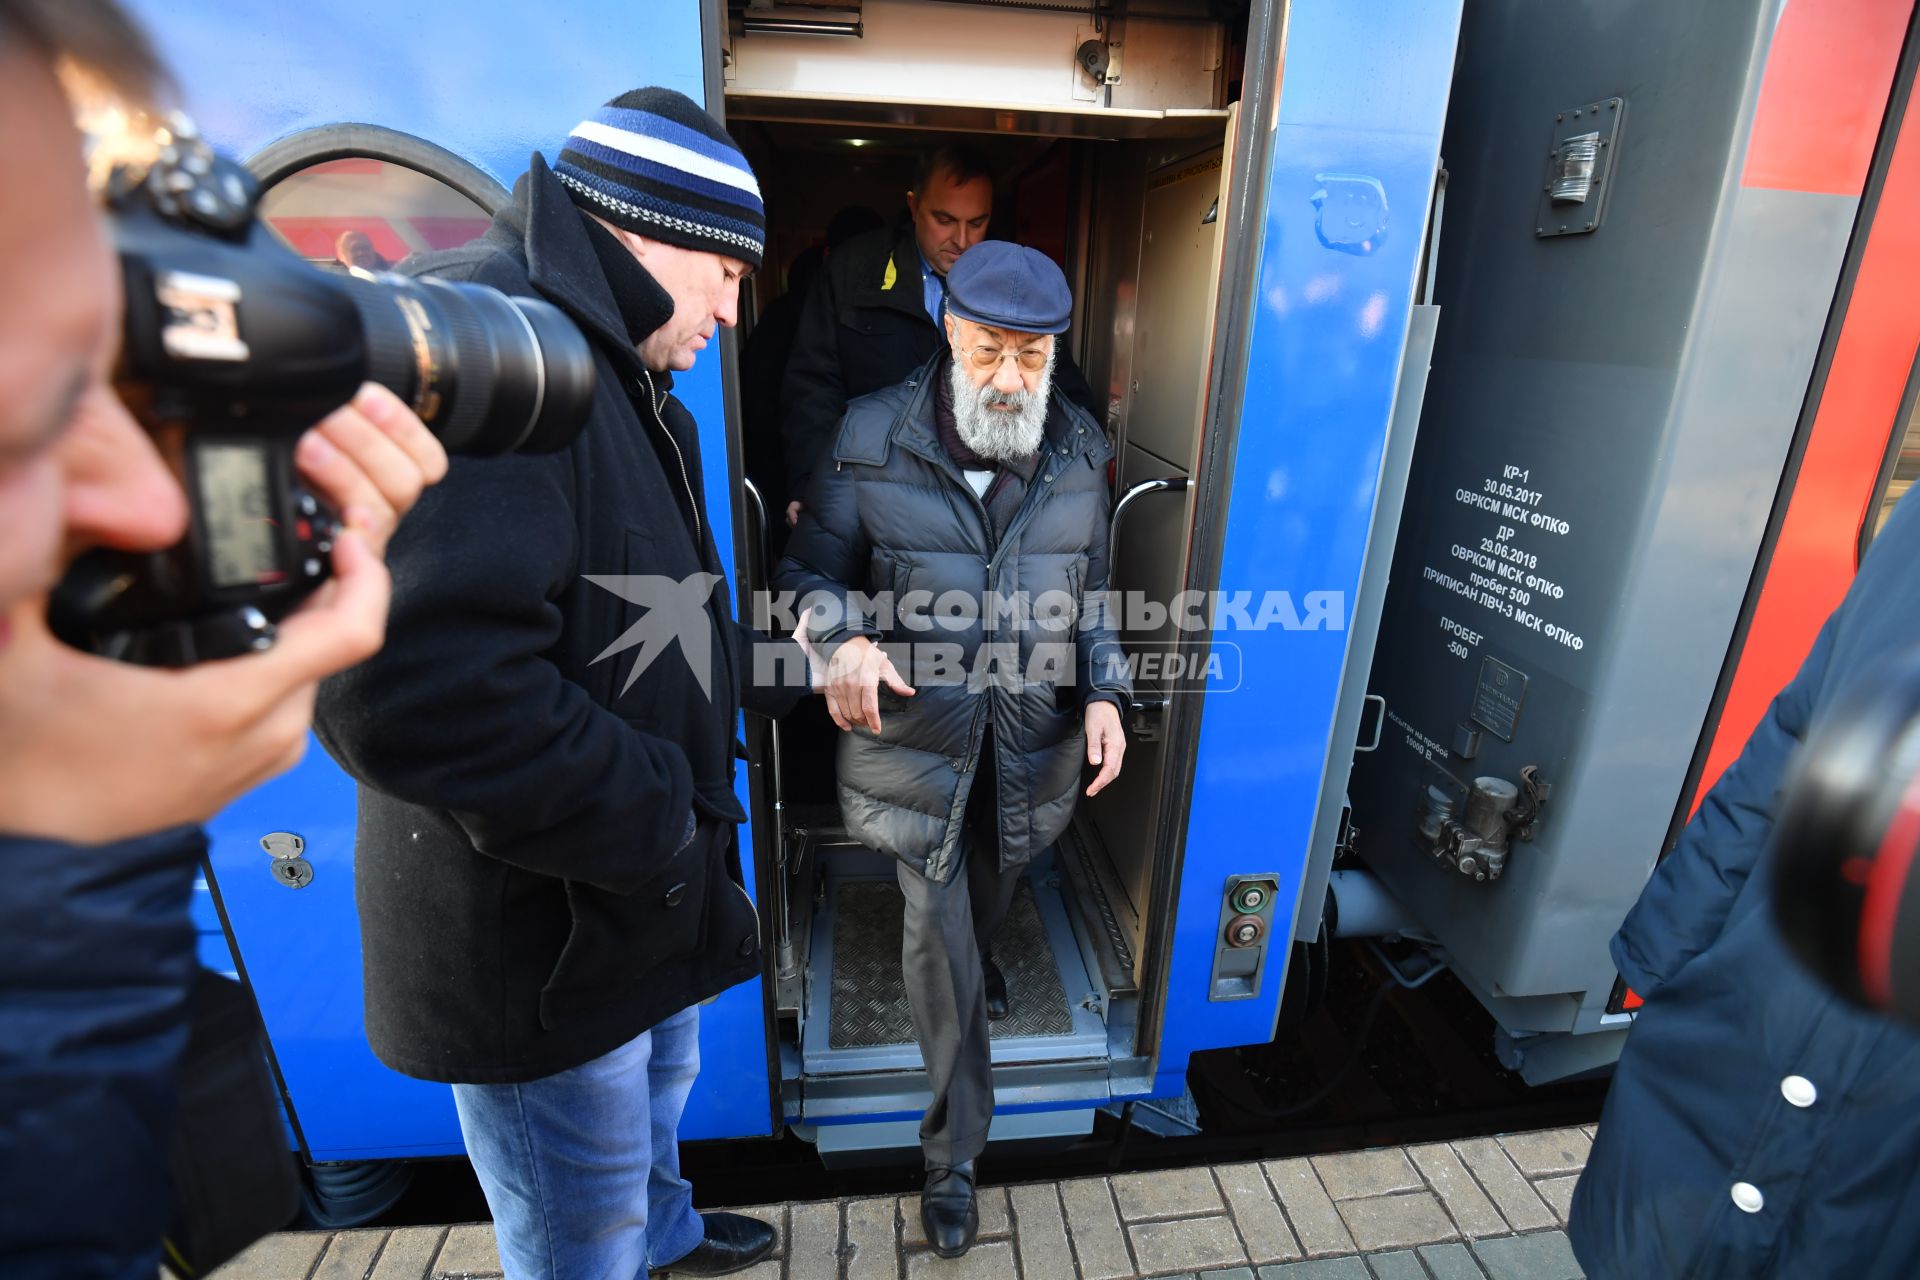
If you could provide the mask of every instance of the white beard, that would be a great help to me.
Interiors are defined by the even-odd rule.
[[[959,360],[950,363],[955,423],[960,440],[974,453],[997,462],[1009,462],[1034,456],[1042,443],[1053,369],[1052,354],[1035,390],[1002,395],[989,385],[977,387]],[[1003,404],[1011,409],[992,408]]]

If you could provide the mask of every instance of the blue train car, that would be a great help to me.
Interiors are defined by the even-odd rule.
[[[770,245],[749,314],[765,314],[843,206],[894,214],[924,148],[965,138],[1002,174],[993,232],[1049,251],[1075,286],[1071,352],[1105,399],[1115,446],[1115,576],[1136,686],[1126,773],[1034,868],[1007,927],[1013,1016],[995,1029],[996,1141],[1086,1132],[1096,1107],[1181,1094],[1193,1053],[1271,1039],[1296,948],[1336,932],[1412,936],[1447,961],[1494,1016],[1508,1061],[1539,1080],[1604,1066],[1631,1019],[1604,946],[1687,807],[1750,625],[1848,294],[1887,161],[1910,0],[1680,6],[1633,0],[1610,13],[1505,0],[1270,0],[1021,6],[981,0],[852,0],[831,9],[728,0],[584,1],[555,8],[326,0],[270,13],[193,0],[138,0],[205,131],[261,175],[266,219],[302,254],[330,260],[351,232],[386,260],[472,237],[537,148],[551,151],[588,108],[642,82],[679,88],[724,117],[761,175]],[[816,730],[746,720],[749,874],[768,945],[761,979],[726,993],[702,1017],[704,1073],[682,1132],[691,1139],[803,1133],[830,1156],[910,1147],[926,1090],[897,978],[898,907],[889,866],[837,828]],[[459,1153],[449,1091],[387,1072],[364,1043],[354,906],[353,787],[319,750],[216,821],[203,913],[209,962],[241,972],[260,1002],[299,1148],[317,1164]],[[711,510],[747,614],[774,535],[743,424],[737,349],[726,343],[676,386],[701,425]],[[1861,510],[1879,502],[1887,476],[1861,473]],[[1781,121],[1828,120],[1811,147]]]
[[[1076,280],[1075,355],[1110,395],[1119,440],[1119,586],[1165,602],[1183,590],[1226,593],[1257,626],[1179,631],[1150,617],[1128,637],[1143,661],[1127,778],[1035,871],[1011,922],[1015,1013],[996,1045],[999,1138],[1086,1130],[1095,1106],[1180,1092],[1191,1053],[1271,1037],[1337,728],[1353,721],[1342,688],[1422,263],[1459,15],[1457,2],[1417,6],[1387,38],[1347,4],[1302,0],[1221,21],[1196,4],[1097,33],[1127,62],[1097,79],[1074,63],[1088,15],[867,0],[856,37],[807,36],[716,3],[582,3],[545,11],[428,1],[402,6],[331,0],[271,13],[196,2],[141,5],[205,132],[263,177],[263,214],[297,250],[322,261],[354,230],[388,260],[472,237],[536,148],[553,149],[585,109],[639,82],[680,88],[725,116],[764,175],[772,265],[805,249],[844,203],[895,212],[919,147],[960,134],[984,144],[1007,173],[997,230],[1054,251]],[[795,1125],[828,1150],[910,1144],[925,1090],[901,998],[835,981],[869,948],[898,947],[885,865],[841,839],[792,766],[776,813],[770,735],[755,725],[756,766],[741,778],[769,960],[761,981],[731,990],[702,1016],[704,1075],[683,1130],[688,1138],[764,1136]],[[353,894],[352,784],[316,749],[298,770],[245,798],[215,822],[205,919],[211,959],[242,974],[260,1002],[299,1146],[314,1163],[458,1153],[461,1143],[448,1091],[388,1072],[364,1044]],[[711,510],[735,517],[720,539],[748,600],[764,530],[745,485],[732,362],[708,358],[677,387],[702,425]],[[268,844],[295,835],[310,875],[290,876]],[[772,269],[759,282],[762,309],[780,285]]]

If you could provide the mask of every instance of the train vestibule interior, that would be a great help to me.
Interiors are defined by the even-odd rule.
[[[1222,257],[1220,211],[1228,196],[1246,19],[1219,20],[1220,5],[1159,4],[1160,17],[1131,16],[1124,34],[1125,70],[1097,76],[1075,52],[1121,35],[1083,14],[1044,13],[991,4],[872,0],[857,8],[862,35],[838,37],[762,24],[736,4],[726,61],[726,121],[759,175],[768,218],[768,252],[740,326],[750,352],[755,325],[811,279],[838,213],[866,209],[895,228],[921,155],[943,144],[968,144],[987,158],[997,180],[990,236],[1038,247],[1063,267],[1074,294],[1073,325],[1061,339],[1093,389],[1116,449],[1115,495],[1154,480],[1176,482],[1140,492],[1116,523],[1111,588],[1165,601],[1184,588],[1193,501],[1186,484],[1199,458]],[[816,699],[753,744],[769,829],[758,847],[761,886],[770,886],[784,1106],[832,1157],[835,1148],[913,1145],[915,1124],[832,1126],[835,1115],[916,1112],[926,1098],[901,972],[902,904],[891,859],[848,840],[839,821],[832,768],[835,729]],[[1010,1013],[991,1028],[999,1087],[1034,1088],[1051,1101],[1101,1098],[1117,1065],[1152,1052],[1141,1033],[1142,988],[1165,929],[1154,927],[1156,887],[1176,856],[1154,832],[1185,828],[1166,809],[1182,802],[1162,733],[1170,700],[1181,696],[1138,665],[1123,779],[1080,807],[1070,832],[1031,866],[992,950],[1007,980]],[[748,474],[768,495],[758,583],[784,542],[784,495],[766,443],[779,424],[752,412],[743,427]],[[995,1139],[1085,1131],[1093,1112],[1081,1108],[996,1117]],[[1129,653],[1170,650],[1173,632],[1169,627],[1122,633]]]

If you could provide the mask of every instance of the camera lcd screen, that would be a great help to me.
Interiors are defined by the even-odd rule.
[[[270,499],[268,459],[264,448],[253,444],[207,443],[197,449],[197,473],[210,573],[216,587],[227,588],[265,583],[283,578]]]

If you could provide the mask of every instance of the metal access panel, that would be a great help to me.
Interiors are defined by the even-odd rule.
[[[1187,581],[1246,614],[1216,613],[1210,642],[1237,651],[1237,680],[1204,691],[1179,863],[1174,872],[1171,953],[1164,966],[1164,1013],[1153,1091],[1177,1094],[1193,1051],[1270,1040],[1324,782],[1352,633],[1347,622],[1362,581],[1410,326],[1452,75],[1460,14],[1458,4],[1403,5],[1390,19],[1344,0],[1296,0],[1286,9],[1285,57],[1271,127],[1244,124],[1264,149],[1256,248],[1240,277],[1252,282],[1248,310],[1220,326],[1227,357],[1216,368],[1215,400],[1195,475],[1203,504],[1226,501]],[[1260,982],[1214,989],[1223,930],[1245,909],[1223,917],[1223,906],[1250,876],[1271,880],[1278,897]]]
[[[1589,1033],[1624,1023],[1603,1011],[1615,977],[1607,944],[1647,879],[1673,817],[1763,536],[1848,240],[1859,194],[1778,190],[1749,181],[1743,161],[1763,92],[1789,92],[1794,77],[1766,81],[1770,61],[1804,51],[1778,48],[1773,0],[1684,5],[1638,0],[1597,8],[1492,0],[1469,6],[1445,148],[1451,177],[1437,286],[1442,318],[1370,687],[1386,704],[1383,744],[1354,765],[1352,794],[1359,853],[1448,950],[1459,973],[1509,1033]],[[1606,142],[1604,219],[1540,221],[1553,193],[1553,156],[1584,133]],[[1502,851],[1471,845],[1472,808],[1530,818]]]
[[[290,8],[234,6],[209,0],[134,0],[132,5],[184,87],[187,107],[214,143],[242,158],[299,131],[342,123],[381,125],[446,147],[511,187],[535,149],[551,158],[574,124],[596,105],[640,84],[660,84],[705,101],[709,59],[697,0],[649,4],[643,14],[621,0],[581,0],[558,11],[496,4],[478,21],[471,6],[451,0],[420,0],[401,11],[369,0],[323,0]],[[404,1078],[378,1063],[365,1042],[353,865],[355,788],[315,743],[296,771],[244,797],[212,824],[211,895],[201,895],[203,928],[218,928],[212,897],[222,904],[236,953],[259,1002],[298,1131],[315,1161],[453,1154],[463,1150],[449,1088]],[[773,1132],[761,983],[735,987],[702,1011],[702,1077],[689,1102],[681,1134],[688,1138],[755,1136]],[[732,512],[719,361],[710,355],[673,388],[700,424],[709,511]],[[260,839],[278,831],[301,837],[308,878],[297,888]],[[731,521],[720,514],[714,531],[723,560],[732,565]]]

